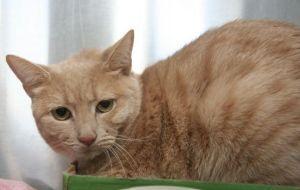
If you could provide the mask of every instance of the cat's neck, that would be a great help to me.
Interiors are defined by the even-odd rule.
[[[126,127],[121,133],[121,135],[128,136],[132,138],[142,138],[150,135],[156,131],[152,132],[143,128],[142,126],[154,125],[159,126],[161,122],[161,108],[163,100],[162,88],[156,65],[153,65],[145,70],[143,74],[139,76],[139,81],[141,89],[141,102],[140,106],[139,113],[132,124]]]
[[[131,174],[132,165],[134,166],[134,162],[138,164],[139,172],[142,172],[138,175],[143,176],[143,172],[147,172],[144,169],[145,164],[139,162],[139,160],[142,160],[141,156],[145,157],[149,163],[153,163],[151,171],[156,171],[159,163],[155,161],[155,154],[159,155],[158,152],[160,152],[158,144],[160,142],[160,138],[162,121],[162,111],[164,99],[161,87],[161,83],[158,75],[158,71],[156,65],[153,65],[145,70],[143,74],[139,76],[139,80],[141,88],[142,93],[141,98],[141,105],[139,113],[136,118],[132,125],[128,125],[118,134],[125,138],[131,139],[128,141],[119,141],[120,145],[126,149],[135,161],[130,164],[123,160],[123,164],[127,171]],[[137,170],[132,173],[137,173]],[[131,159],[128,161],[131,162]]]
[[[123,146],[128,150],[131,155],[137,162],[141,161],[138,166],[139,176],[149,175],[154,176],[171,176],[178,177],[172,174],[168,170],[167,165],[175,161],[174,159],[178,160],[183,163],[187,160],[192,160],[192,153],[181,152],[180,150],[188,150],[188,146],[187,139],[191,140],[192,129],[192,121],[190,112],[192,99],[187,95],[188,81],[184,77],[179,74],[180,67],[172,64],[171,60],[167,59],[156,64],[146,69],[144,73],[139,77],[142,84],[142,99],[140,112],[132,126],[128,128],[124,131],[124,135],[139,141],[133,141]],[[193,165],[188,164],[179,166],[176,169],[181,172],[181,176],[188,178],[190,174],[188,169]],[[166,173],[156,173],[160,171],[167,171]],[[169,155],[168,152],[172,152],[173,155]],[[165,162],[165,166],[160,164]],[[142,162],[146,160],[147,164]],[[131,173],[136,174],[137,171]],[[167,151],[169,149],[172,151]]]
[[[161,111],[160,107],[162,99],[162,95],[161,84],[158,75],[157,69],[155,65],[149,67],[145,70],[143,74],[136,76],[140,86],[141,90],[140,97],[141,95],[141,101],[139,106],[139,112],[132,123],[128,125],[120,131],[121,136],[122,135],[131,137],[136,136],[136,138],[143,136],[140,131],[142,127],[140,126],[146,126],[148,122],[152,122],[156,120],[160,119],[160,111]],[[148,133],[148,130],[144,131]]]

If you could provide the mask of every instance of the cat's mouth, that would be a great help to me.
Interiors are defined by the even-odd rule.
[[[92,160],[93,159],[98,156],[102,154],[109,154],[110,150],[113,149],[115,144],[117,144],[116,139],[117,138],[109,135],[99,139],[95,139],[97,140],[92,144],[88,146],[83,145],[85,144],[77,143],[76,146],[72,146],[73,151],[75,155],[74,154],[73,160],[84,161]]]
[[[76,159],[79,160],[91,160],[98,156],[102,154],[104,154],[104,149],[88,148],[84,148],[84,149],[78,152],[77,153]]]
[[[87,159],[89,157],[84,157],[86,158],[84,159],[79,159],[81,158],[76,159],[71,162],[71,165],[74,166],[74,167],[76,174],[83,175],[87,174],[92,172],[92,173],[96,171],[97,169],[102,167],[105,165],[106,161],[106,155],[102,152],[102,153],[96,154],[92,157],[90,157]],[[92,155],[88,155],[86,156],[91,156]]]
[[[114,142],[110,142],[112,143],[107,143],[104,145],[100,144],[96,144],[91,146],[85,147],[81,147],[77,152],[76,150],[77,155],[77,159],[80,160],[89,160],[93,159],[98,156],[102,154],[106,154],[109,150],[113,148],[114,144]]]

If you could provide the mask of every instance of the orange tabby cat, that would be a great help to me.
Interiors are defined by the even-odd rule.
[[[147,68],[141,76],[131,73],[131,55],[133,44],[133,31],[129,32],[113,46],[103,51],[97,50],[86,50],[58,64],[44,66],[32,63],[16,56],[7,55],[8,64],[23,84],[25,90],[32,99],[32,109],[39,131],[48,144],[55,150],[79,161],[79,172],[85,174],[122,176],[127,177],[150,177],[192,179],[211,181],[278,184],[300,185],[300,29],[294,25],[270,21],[234,21],[219,28],[209,31],[170,57]]]

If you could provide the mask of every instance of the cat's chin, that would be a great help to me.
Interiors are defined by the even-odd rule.
[[[81,153],[77,153],[76,156],[76,160],[79,161],[86,161],[84,162],[91,160],[92,160],[101,155],[105,152],[101,150],[98,151],[93,151]]]
[[[105,151],[98,150],[100,151],[89,152],[84,154],[80,153],[77,154],[76,160],[73,160],[71,163],[75,166],[77,175],[78,174],[83,175],[94,173],[100,168],[104,166],[106,162],[106,156],[104,152]]]

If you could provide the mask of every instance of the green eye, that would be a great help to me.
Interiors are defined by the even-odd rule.
[[[108,100],[104,100],[100,101],[96,107],[96,111],[100,113],[103,113],[108,112],[112,109],[114,104],[114,100],[112,99]]]
[[[53,116],[56,120],[63,121],[68,119],[71,118],[72,114],[71,113],[67,108],[63,107],[58,107],[53,110],[51,112]]]

